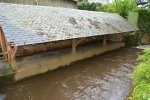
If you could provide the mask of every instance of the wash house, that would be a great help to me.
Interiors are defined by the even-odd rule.
[[[88,43],[92,41],[96,41],[99,43],[99,47],[104,47],[109,45],[110,41],[115,41],[119,42],[123,41],[123,33],[137,31],[138,29],[130,24],[123,18],[117,14],[113,13],[87,11],[72,9],[52,7],[37,6],[27,5],[22,5],[12,4],[0,3],[0,41],[2,52],[3,58],[8,61],[14,70],[18,69],[17,65],[18,59],[28,56],[32,56],[32,55],[50,51],[66,47],[72,48],[69,53],[73,56],[77,54],[78,52],[77,48],[79,44],[84,44]]]

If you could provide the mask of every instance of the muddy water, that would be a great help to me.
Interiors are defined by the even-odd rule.
[[[136,59],[137,55],[141,52],[136,49],[120,49],[122,50],[118,50],[89,59],[75,63],[69,66],[52,71],[41,75],[26,79],[16,83],[0,88],[0,94],[5,95],[6,95],[6,100],[124,100],[128,94],[129,93],[129,89],[131,82],[127,75],[132,71],[133,66],[137,63]]]
[[[39,5],[46,6],[60,7],[71,8],[76,8],[76,2],[75,2],[72,0],[37,0],[38,2]],[[0,2],[10,3],[23,4],[28,4],[35,5],[35,2],[36,0],[0,0]]]

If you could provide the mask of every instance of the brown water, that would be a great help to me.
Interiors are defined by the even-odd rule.
[[[26,79],[16,83],[0,88],[0,94],[2,94],[6,95],[6,100],[124,100],[128,94],[129,92],[131,81],[128,77],[127,75],[131,72],[133,67],[137,63],[136,59],[137,55],[141,52],[136,49],[130,49],[124,49],[118,50],[111,52],[89,59],[75,63],[69,66],[52,71],[41,75]]]
[[[60,7],[71,8],[76,8],[76,2],[75,2],[72,0],[37,0],[39,5],[46,6]],[[0,0],[0,2],[10,3],[23,4],[28,4],[35,5],[35,0]]]

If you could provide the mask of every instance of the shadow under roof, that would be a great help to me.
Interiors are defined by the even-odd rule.
[[[21,46],[25,45],[41,43],[57,41],[70,39],[77,38],[86,37],[97,36],[102,35],[119,33],[130,32],[138,30],[138,28],[134,27],[123,18],[117,14],[113,13],[87,11],[72,9],[53,7],[40,6],[26,5],[12,4],[4,3],[0,3],[0,24],[2,27],[5,36],[7,41],[11,43],[13,43],[17,46]]]

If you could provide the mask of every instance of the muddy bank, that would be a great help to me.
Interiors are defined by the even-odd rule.
[[[135,66],[137,62],[136,60],[137,56],[137,55],[141,52],[136,49],[128,49],[124,49],[118,50],[92,58],[82,61],[78,62],[67,67],[62,68],[49,72],[45,74],[33,77],[4,87],[0,88],[0,94],[6,95],[6,100],[49,100],[51,97],[51,100],[124,100],[128,94],[130,87],[131,81],[128,77],[127,75],[132,71],[133,66]]]

